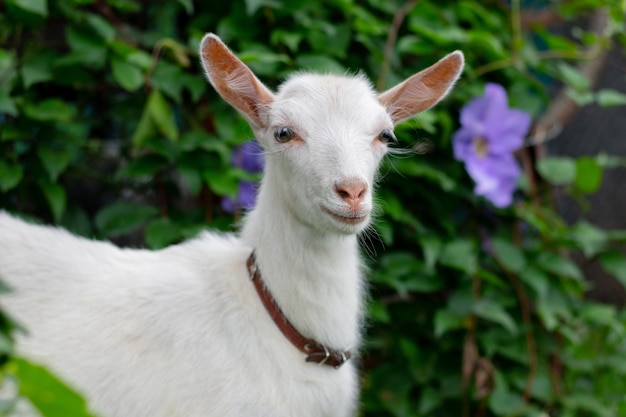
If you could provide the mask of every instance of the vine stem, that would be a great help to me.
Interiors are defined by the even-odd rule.
[[[475,373],[479,355],[476,340],[476,332],[478,319],[473,312],[469,319],[468,328],[463,345],[462,370],[461,369],[462,379],[462,388],[463,392],[462,401],[462,417],[471,417],[470,396],[471,378]],[[481,282],[476,273],[472,277],[472,297],[475,302],[479,300],[481,295]]]
[[[408,14],[419,1],[420,0],[408,0],[401,8],[397,10],[393,18],[392,25],[388,34],[384,52],[384,58],[381,67],[381,71],[376,84],[378,92],[384,89],[387,76],[389,72],[391,59],[399,31],[402,23]]]
[[[137,44],[129,33],[123,20],[117,16],[113,10],[108,4],[105,0],[97,0],[94,5],[95,9],[109,22],[118,29],[119,33],[126,43],[132,46],[137,46]]]
[[[204,220],[206,224],[210,224],[214,221],[213,208],[213,195],[211,189],[207,185],[203,185],[201,192],[200,197],[204,211]]]
[[[514,289],[519,300],[523,323],[526,328],[525,334],[527,351],[529,362],[529,369],[523,396],[525,403],[529,402],[537,367],[537,354],[536,343],[533,331],[531,313],[531,309],[529,300],[525,290],[518,277],[512,273],[507,273],[508,277]]]
[[[574,52],[568,51],[555,50],[551,51],[536,52],[536,57],[541,60],[564,59],[575,61],[585,61],[591,62],[598,58],[598,54],[596,50],[584,51],[578,51]],[[512,66],[516,63],[517,58],[513,57],[488,63],[479,67],[474,71],[475,77],[480,77],[486,74]]]
[[[516,64],[519,62],[519,57],[521,49],[523,45],[523,40],[521,18],[522,18],[521,7],[521,0],[511,0],[511,23],[513,39],[512,49],[513,59],[513,63]]]

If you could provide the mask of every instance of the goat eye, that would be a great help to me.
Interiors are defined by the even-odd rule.
[[[379,139],[382,143],[389,144],[389,143],[396,144],[398,143],[397,139],[394,134],[390,129],[385,129],[379,134]]]
[[[285,143],[289,141],[295,137],[295,132],[290,128],[286,126],[281,126],[274,132],[274,136],[277,142],[281,143]]]

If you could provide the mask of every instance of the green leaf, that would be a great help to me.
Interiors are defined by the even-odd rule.
[[[373,275],[373,279],[389,286],[395,290],[399,295],[406,295],[411,292],[425,292],[425,293],[437,291],[443,287],[444,281],[433,274],[428,274],[422,261],[416,257],[413,253],[405,252],[391,252],[381,257],[379,269]]]
[[[581,221],[570,228],[572,236],[576,243],[582,250],[586,257],[592,257],[602,250],[606,245],[608,237],[606,232],[599,228],[585,221]]]
[[[95,14],[88,13],[85,19],[91,27],[99,35],[106,41],[109,42],[114,40],[117,34],[117,29],[103,17],[99,15]]]
[[[558,64],[558,69],[563,80],[567,84],[577,91],[580,92],[589,90],[591,85],[589,80],[581,71],[574,67],[568,64],[562,62]]]
[[[134,65],[114,57],[111,61],[113,79],[123,88],[128,91],[134,91],[138,89],[143,85],[144,79],[143,74],[141,69]]]
[[[599,261],[603,269],[616,277],[623,286],[626,287],[626,256],[624,253],[617,251],[612,251],[610,252],[606,252],[599,256]]]
[[[577,105],[582,107],[593,103],[595,99],[594,94],[589,90],[581,91],[570,87],[566,87],[565,90],[566,93]]]
[[[150,82],[153,88],[163,93],[178,103],[182,101],[182,91],[185,86],[185,73],[181,67],[162,60],[160,60],[151,75]]]
[[[177,0],[179,4],[181,4],[185,9],[188,15],[192,14],[194,10],[194,6],[193,5],[192,0]]]
[[[132,144],[135,149],[141,149],[148,141],[152,137],[157,134],[157,129],[155,124],[152,119],[148,105],[146,105],[143,110],[141,117],[131,139]]]
[[[547,330],[552,331],[561,323],[561,318],[565,321],[569,320],[572,316],[568,303],[563,293],[552,286],[548,290],[548,295],[544,298],[537,300],[537,313]]]
[[[106,62],[107,51],[106,42],[104,39],[88,27],[68,26],[66,30],[66,35],[67,41],[71,49],[72,53],[59,60],[56,64],[63,65],[86,64],[95,68],[103,68]]]
[[[473,305],[472,311],[479,317],[486,320],[492,321],[501,325],[512,334],[517,334],[518,328],[514,320],[506,310],[499,304],[493,301],[486,299],[481,299]]]
[[[138,157],[132,160],[126,165],[119,169],[115,176],[116,179],[125,178],[137,178],[147,176],[152,176],[154,175],[163,169],[168,166],[168,162],[163,156],[152,154],[147,154]]]
[[[44,50],[39,52],[30,59],[26,61],[20,69],[23,82],[25,88],[28,88],[35,84],[53,79],[54,75],[52,69],[52,64],[57,57],[56,53],[50,50]]]
[[[75,234],[81,235],[89,238],[93,236],[93,227],[89,216],[83,209],[76,205],[69,204],[66,208],[59,225]]]
[[[64,172],[73,158],[74,154],[71,150],[51,147],[42,144],[37,149],[38,156],[41,162],[52,181],[56,181],[59,175]]]
[[[142,69],[142,70],[146,71],[150,69],[152,65],[152,59],[150,55],[144,51],[140,50],[133,50],[133,51],[124,57],[128,62],[136,65]]]
[[[25,11],[33,13],[38,15],[42,17],[48,17],[48,7],[47,0],[11,0],[11,3]]]
[[[281,43],[283,44],[293,52],[296,52],[301,41],[302,41],[303,35],[300,33],[296,33],[289,31],[280,29],[272,30],[270,42],[274,45]]]
[[[386,306],[381,301],[373,299],[369,299],[368,302],[368,313],[369,311],[368,317],[380,323],[391,323],[391,318]]]
[[[250,16],[254,15],[258,9],[266,6],[275,8],[280,7],[280,3],[274,0],[245,0],[246,10],[247,14]]]
[[[158,215],[158,210],[154,207],[143,203],[127,202],[120,201],[109,205],[100,210],[95,217],[95,223],[98,229],[105,235],[109,237],[120,235],[134,231]]]
[[[426,266],[429,271],[433,271],[436,263],[442,250],[443,246],[441,239],[435,236],[421,236],[419,240],[424,256]]]
[[[14,354],[15,349],[14,348],[14,343],[12,339],[7,335],[0,333],[0,354],[5,355],[10,355]],[[6,291],[9,292],[11,291]]]
[[[445,245],[439,258],[439,262],[443,265],[453,268],[461,270],[471,275],[477,270],[478,266],[477,252],[476,247],[473,241],[464,239],[459,239],[448,243]]]
[[[426,415],[430,413],[443,403],[444,398],[440,390],[434,388],[428,385],[426,388],[422,390],[420,397],[418,408],[420,415]]]
[[[576,164],[573,159],[564,157],[547,157],[537,162],[537,169],[543,178],[555,185],[569,185],[576,179]]]
[[[19,381],[19,391],[20,395],[28,399],[41,414],[44,417],[94,417],[88,412],[86,402],[80,395],[42,366],[34,364],[22,358],[13,358],[11,362],[13,368],[16,376]]]
[[[221,196],[235,197],[237,195],[239,184],[239,179],[233,174],[232,170],[225,170],[220,167],[208,167],[202,174],[202,176],[211,190]]]
[[[185,184],[188,188],[190,192],[193,196],[197,196],[200,192],[202,188],[203,183],[203,179],[201,173],[197,170],[192,167],[185,165],[178,165],[177,168]]]
[[[606,107],[619,106],[626,105],[626,94],[620,92],[615,90],[609,89],[602,89],[596,93],[596,99],[598,103],[601,107]]]
[[[188,67],[192,64],[188,56],[188,48],[184,45],[180,43],[176,40],[172,38],[163,38],[158,41],[157,45],[164,50],[168,50],[171,54],[175,60],[179,67]],[[165,61],[162,61],[158,64],[165,63]]]
[[[31,119],[39,121],[45,121],[68,122],[73,119],[76,113],[76,109],[61,99],[53,98],[51,99],[47,99],[37,103],[27,103],[24,107],[24,113]]]
[[[581,157],[576,160],[576,172],[574,184],[578,190],[584,193],[595,193],[601,184],[603,175],[602,168],[595,157]]]
[[[570,278],[581,281],[584,279],[582,273],[576,264],[568,258],[548,252],[541,253],[536,261],[536,264],[546,271],[561,277]]]
[[[496,239],[498,238],[492,240],[492,244],[496,255],[499,260],[505,268],[512,272],[517,273],[521,272],[526,267],[526,261],[522,250],[518,247],[513,245],[509,242],[502,239]]]
[[[11,52],[4,49],[0,48],[0,74],[3,74],[0,78],[0,91],[5,91],[6,95],[10,95],[10,92],[13,87],[15,78],[17,77],[17,65],[16,60],[15,53],[11,51]]]
[[[524,407],[524,401],[521,395],[516,392],[511,391],[503,374],[499,371],[495,371],[494,376],[494,388],[488,399],[489,408],[492,410],[495,415],[502,416],[519,415],[519,411]]]
[[[325,55],[305,54],[300,54],[296,59],[296,65],[301,68],[317,72],[340,74],[345,73],[346,68],[336,60]]]
[[[172,141],[176,141],[178,138],[178,130],[174,118],[173,112],[169,104],[158,90],[153,90],[148,99],[147,108],[153,122],[156,126],[160,133]]]
[[[191,151],[203,149],[217,153],[221,158],[223,163],[229,163],[231,155],[231,149],[219,138],[213,135],[210,135],[203,131],[194,130],[184,133],[181,137],[179,143],[181,148],[186,151]]]
[[[534,290],[539,300],[545,299],[548,295],[550,285],[550,279],[545,273],[538,269],[533,267],[527,267],[522,270],[519,275],[520,279]]]
[[[14,188],[19,184],[23,177],[23,171],[21,166],[17,163],[12,161],[0,160],[0,191],[6,192]]]
[[[40,180],[38,183],[47,201],[56,223],[59,222],[65,210],[66,204],[66,193],[64,188],[59,184],[46,180]]]
[[[182,233],[179,227],[167,218],[160,218],[150,223],[146,229],[145,237],[147,245],[152,249],[159,249],[167,246],[175,242],[183,237]]]
[[[583,306],[580,313],[581,317],[588,321],[602,325],[612,326],[617,317],[617,311],[615,307],[611,305],[595,303],[590,302]]]
[[[174,142],[178,140],[178,129],[176,125],[173,112],[169,104],[158,90],[155,89],[151,92],[131,140],[135,148],[142,148],[158,132],[162,134],[171,141]]]
[[[207,84],[205,80],[200,77],[186,73],[182,77],[182,81],[185,88],[189,93],[193,102],[197,102],[201,98],[202,98],[207,90]]]
[[[448,331],[462,328],[464,324],[464,317],[448,309],[440,309],[435,313],[434,320],[434,331],[435,337],[439,338]]]
[[[9,95],[7,91],[0,90],[0,114],[4,113],[13,116],[17,116],[18,112],[17,108],[13,100]]]
[[[398,172],[405,175],[423,178],[427,179],[439,185],[444,191],[449,192],[453,190],[456,186],[455,181],[449,176],[439,169],[425,163],[423,161],[413,160],[409,158],[403,159],[395,159],[390,162]]]
[[[579,392],[575,395],[565,396],[562,401],[566,408],[574,411],[572,415],[578,416],[581,415],[591,415],[595,417],[614,417],[615,415],[611,409],[600,399],[595,396]]]

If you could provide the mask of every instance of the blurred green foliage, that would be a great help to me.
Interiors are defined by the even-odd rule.
[[[500,211],[472,194],[472,184],[460,163],[451,158],[450,138],[457,126],[459,107],[482,91],[486,82],[499,82],[508,90],[513,105],[539,118],[551,102],[545,83],[561,82],[579,104],[626,105],[626,94],[612,90],[592,91],[590,82],[575,64],[614,44],[624,47],[624,3],[612,0],[550,1],[551,11],[572,24],[564,36],[539,25],[522,28],[522,19],[528,11],[519,1],[435,0],[408,1],[406,17],[399,14],[405,4],[398,0],[335,1],[237,0],[230,2],[193,2],[189,0],[6,0],[0,7],[0,207],[48,222],[58,223],[80,234],[158,248],[192,236],[204,227],[231,230],[234,218],[220,208],[220,198],[235,195],[240,180],[250,175],[230,165],[231,150],[252,135],[241,118],[210,89],[200,70],[196,50],[204,32],[214,31],[272,88],[293,71],[364,71],[381,90],[391,86],[455,49],[463,49],[468,63],[463,78],[447,101],[396,128],[403,147],[428,144],[429,154],[386,159],[378,202],[385,213],[362,242],[371,259],[371,299],[365,351],[362,358],[363,384],[361,415],[382,417],[453,416],[626,416],[626,317],[622,310],[583,299],[589,285],[570,253],[596,260],[626,286],[626,258],[616,245],[626,241],[625,231],[604,231],[588,222],[567,225],[551,207],[551,187],[560,186],[581,201],[600,186],[603,170],[623,165],[625,161],[606,155],[542,159],[523,181],[517,205]],[[22,359],[12,359],[11,322],[1,315],[0,352],[7,378],[12,375],[22,380],[21,391],[46,416],[85,416],[84,403],[45,370]],[[605,11],[608,23],[601,33],[587,29],[582,18],[600,10]],[[398,36],[391,48],[385,46],[390,33]],[[519,156],[529,159],[532,151],[524,148]]]

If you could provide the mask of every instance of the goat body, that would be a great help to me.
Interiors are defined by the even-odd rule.
[[[357,236],[370,222],[375,175],[396,123],[433,105],[447,93],[462,71],[463,57],[458,51],[386,92],[377,95],[363,77],[304,74],[294,76],[273,93],[213,34],[204,37],[200,53],[208,78],[220,94],[248,120],[266,155],[266,167],[255,208],[246,216],[239,236],[205,232],[193,240],[158,251],[121,249],[109,243],[80,238],[58,228],[28,224],[0,211],[0,275],[15,291],[3,299],[3,305],[29,332],[19,337],[19,350],[34,360],[48,365],[85,395],[91,408],[102,417],[248,417],[345,417],[355,415],[358,397],[358,382],[354,359],[338,369],[305,362],[304,355],[284,337],[262,304],[246,269],[246,261],[253,249],[266,287],[284,314],[301,334],[334,349],[358,351],[363,310],[363,286]]]

